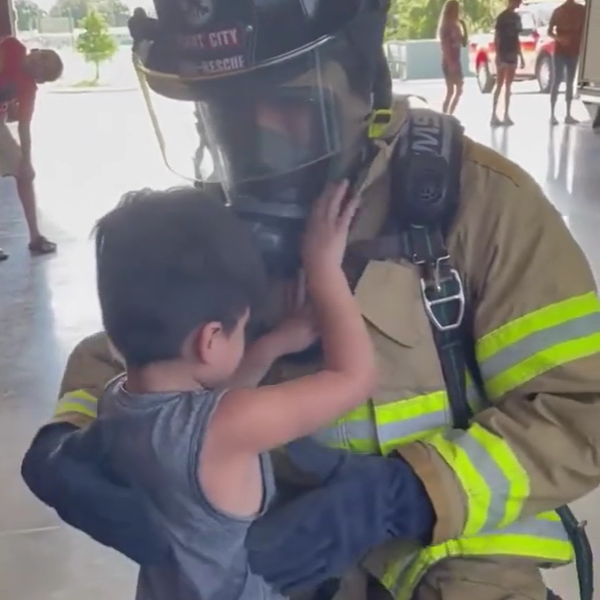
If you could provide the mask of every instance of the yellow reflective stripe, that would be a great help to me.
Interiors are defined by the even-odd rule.
[[[519,518],[524,503],[530,492],[530,483],[528,475],[506,442],[477,423],[473,423],[467,431],[447,430],[425,440],[437,450],[455,473],[463,488],[467,497],[467,519],[463,535],[470,536],[484,530],[490,531],[508,525]]]
[[[485,361],[501,350],[520,341],[533,333],[561,324],[573,319],[591,314],[600,310],[600,302],[595,292],[590,292],[583,295],[554,303],[520,317],[485,335],[477,343],[477,356],[479,361]]]
[[[518,460],[507,442],[478,424],[474,422],[465,434],[470,436],[480,444],[502,474],[502,477],[496,477],[493,483],[492,492],[494,501],[504,505],[504,515],[498,522],[493,518],[493,514],[489,515],[487,528],[501,528],[515,521],[520,517],[524,503],[530,493],[530,482],[528,474]],[[491,477],[483,477],[490,481]],[[497,513],[501,511],[500,505]],[[481,468],[486,469],[482,464]]]
[[[448,438],[451,432],[443,431],[430,436],[425,440],[434,447],[454,472],[461,484],[467,497],[467,518],[463,535],[472,535],[482,530],[486,524],[492,499],[492,492],[483,475],[476,468],[468,451]]]
[[[550,511],[546,512],[540,513],[535,516],[535,519],[539,520],[559,522],[560,522],[562,526],[562,521],[560,517],[556,511]]]
[[[92,418],[97,418],[97,400],[95,397],[84,390],[77,390],[66,394],[57,402],[54,414],[55,417],[68,413],[79,413]]]
[[[382,583],[392,594],[396,600],[409,600],[422,577],[434,564],[448,557],[503,555],[527,557],[554,564],[570,563],[574,558],[574,550],[557,514],[552,512],[542,514],[489,534],[481,534],[474,537],[449,540],[441,544],[424,549],[416,555],[391,566],[382,579]]]
[[[490,399],[495,399],[560,365],[600,352],[600,302],[595,293],[590,293],[556,303],[519,318],[484,336],[476,345],[479,365],[486,384],[486,390]]]
[[[582,338],[569,340],[541,352],[537,354],[492,378],[486,382],[486,388],[491,398],[498,398],[510,391],[524,384],[538,376],[556,367],[600,352],[600,333],[594,333]],[[600,316],[593,327],[600,327]]]
[[[383,404],[371,403],[360,407],[338,420],[330,427],[323,429],[314,436],[319,442],[334,447],[364,453],[376,453],[387,454],[399,446],[432,434],[451,424],[451,415],[447,393],[443,391]]]
[[[451,424],[451,415],[448,396],[445,390],[381,405],[375,404],[374,408],[377,431],[381,453],[385,455],[389,453],[399,446],[429,434]]]

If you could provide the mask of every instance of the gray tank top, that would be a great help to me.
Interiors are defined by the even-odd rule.
[[[241,518],[225,514],[210,504],[197,481],[198,459],[208,423],[221,395],[210,391],[184,393],[131,395],[123,389],[123,376],[108,385],[99,402],[99,419],[107,460],[117,475],[142,492],[150,515],[170,541],[172,551],[170,560],[161,566],[140,568],[136,600],[275,600],[281,598],[258,576],[250,572],[244,543],[247,531],[254,518]],[[265,510],[274,494],[275,487],[269,455],[261,455],[261,466],[263,477],[263,504],[261,512]]]

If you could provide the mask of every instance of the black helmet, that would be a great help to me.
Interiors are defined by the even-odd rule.
[[[367,148],[367,130],[373,106],[372,94],[376,81],[381,81],[382,43],[389,0],[155,0],[157,20],[151,20],[138,11],[129,21],[134,44],[134,59],[167,161],[173,153],[165,139],[175,137],[174,152],[187,153],[196,166],[195,179],[219,182],[233,208],[252,222],[266,250],[274,251],[279,263],[284,256],[296,255],[297,239],[310,203],[321,191],[327,181],[351,175],[359,168]],[[159,116],[169,104],[171,124],[165,128]],[[194,151],[182,140],[194,132]]]

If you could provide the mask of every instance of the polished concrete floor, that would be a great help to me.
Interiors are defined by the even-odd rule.
[[[94,277],[89,234],[93,221],[115,203],[119,193],[133,187],[170,185],[176,179],[164,169],[149,130],[149,123],[137,95],[107,93],[73,96],[49,94],[41,99],[34,135],[41,213],[45,231],[61,244],[57,257],[31,260],[25,248],[27,240],[12,180],[0,180],[0,244],[12,254],[9,261],[0,265],[0,600],[112,600],[133,598],[134,568],[128,561],[88,540],[85,536],[61,524],[55,514],[36,501],[21,482],[18,471],[20,459],[36,429],[51,414],[63,365],[71,348],[84,335],[97,329],[99,322],[94,290]],[[469,87],[459,111],[470,135],[497,148],[526,167],[541,182],[586,251],[598,278],[600,274],[600,137],[591,132],[588,125],[547,127],[547,99],[523,87],[514,100],[515,127],[491,132],[487,125],[490,100]],[[589,520],[589,533],[600,558],[600,518],[597,510],[600,494],[595,494],[575,505],[579,517]],[[550,574],[549,579],[566,600],[576,599],[576,581],[573,567]],[[437,103],[443,91],[435,86],[412,89]],[[577,115],[586,116],[581,106]]]

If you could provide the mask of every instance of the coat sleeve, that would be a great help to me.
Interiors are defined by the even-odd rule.
[[[99,332],[84,339],[75,347],[69,356],[63,377],[53,419],[52,422],[67,422],[80,427],[88,425],[97,415],[97,400],[110,380],[122,373],[123,367],[110,347],[107,336],[104,332]]]
[[[554,509],[584,496],[600,484],[600,305],[592,273],[584,255],[560,216],[528,174],[489,150],[478,149],[481,160],[466,162],[463,174],[463,191],[468,194],[459,218],[452,253],[473,300],[475,349],[487,396],[467,431],[438,432],[425,440],[402,447],[399,452],[408,460],[425,484],[437,514],[434,542],[501,528],[521,518]]]

